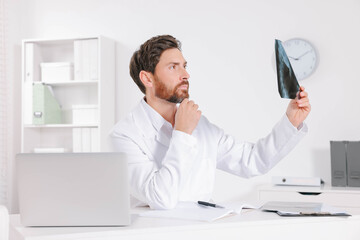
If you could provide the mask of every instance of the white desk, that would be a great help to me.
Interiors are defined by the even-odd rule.
[[[137,213],[148,209],[134,209],[132,216],[132,226],[124,227],[22,227],[19,220],[19,215],[11,215],[10,220],[10,240],[45,240],[49,239],[54,240],[86,239],[97,240],[105,240],[125,239],[130,240],[141,239],[172,240],[183,239],[187,240],[194,239],[216,240],[221,239],[296,239],[340,239],[344,240],[349,239],[360,239],[360,209],[356,208],[346,210],[354,216],[348,218],[340,217],[279,217],[276,213],[263,212],[256,210],[243,210],[241,215],[236,215],[223,218],[211,223],[191,221],[157,218],[151,218],[139,217]]]

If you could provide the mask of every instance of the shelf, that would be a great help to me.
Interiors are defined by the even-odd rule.
[[[67,44],[71,44],[76,40],[84,40],[95,39],[99,39],[100,37],[101,36],[91,37],[86,36],[82,37],[72,38],[52,39],[31,39],[23,40],[24,43],[35,43],[42,46],[61,45]]]
[[[85,85],[89,85],[98,84],[98,81],[78,81],[74,80],[72,81],[56,82],[40,82],[38,83],[42,83],[52,86],[68,86]]]
[[[85,38],[45,39],[33,39],[23,40],[22,49],[22,114],[21,137],[21,152],[27,153],[32,152],[35,147],[58,147],[65,148],[72,152],[82,151],[86,152],[109,151],[108,134],[115,124],[115,53],[115,41],[104,37],[87,37]],[[35,92],[33,85],[44,84],[50,88],[50,93],[61,107],[61,124],[33,124],[33,115],[34,111],[46,112],[45,102],[49,95]],[[57,74],[58,69],[54,69],[53,75],[60,78],[42,78],[40,63],[58,63],[60,62],[73,63],[73,68],[69,74],[61,78]],[[74,121],[74,107],[78,105],[97,105],[96,114],[100,117],[93,120],[86,118],[82,121]],[[42,122],[56,122],[51,120]],[[49,81],[40,81],[44,79]]]
[[[53,124],[39,125],[27,124],[23,126],[26,128],[96,128],[99,126],[96,124]]]

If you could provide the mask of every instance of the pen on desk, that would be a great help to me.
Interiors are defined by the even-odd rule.
[[[198,204],[205,206],[207,206],[217,208],[223,208],[225,207],[216,204],[203,201],[198,201]]]

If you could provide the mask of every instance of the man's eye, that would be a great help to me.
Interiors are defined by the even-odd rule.
[[[171,66],[170,67],[171,70],[175,69],[175,65],[173,65]]]

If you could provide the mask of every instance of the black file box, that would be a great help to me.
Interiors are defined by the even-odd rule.
[[[344,187],[347,186],[347,162],[346,155],[347,141],[330,141],[331,163],[331,180],[332,186],[340,186]]]
[[[360,187],[360,141],[356,141],[358,142],[352,141],[354,142],[348,142],[347,147],[347,152],[346,156],[347,162],[347,180],[348,184],[346,184],[350,187]]]

